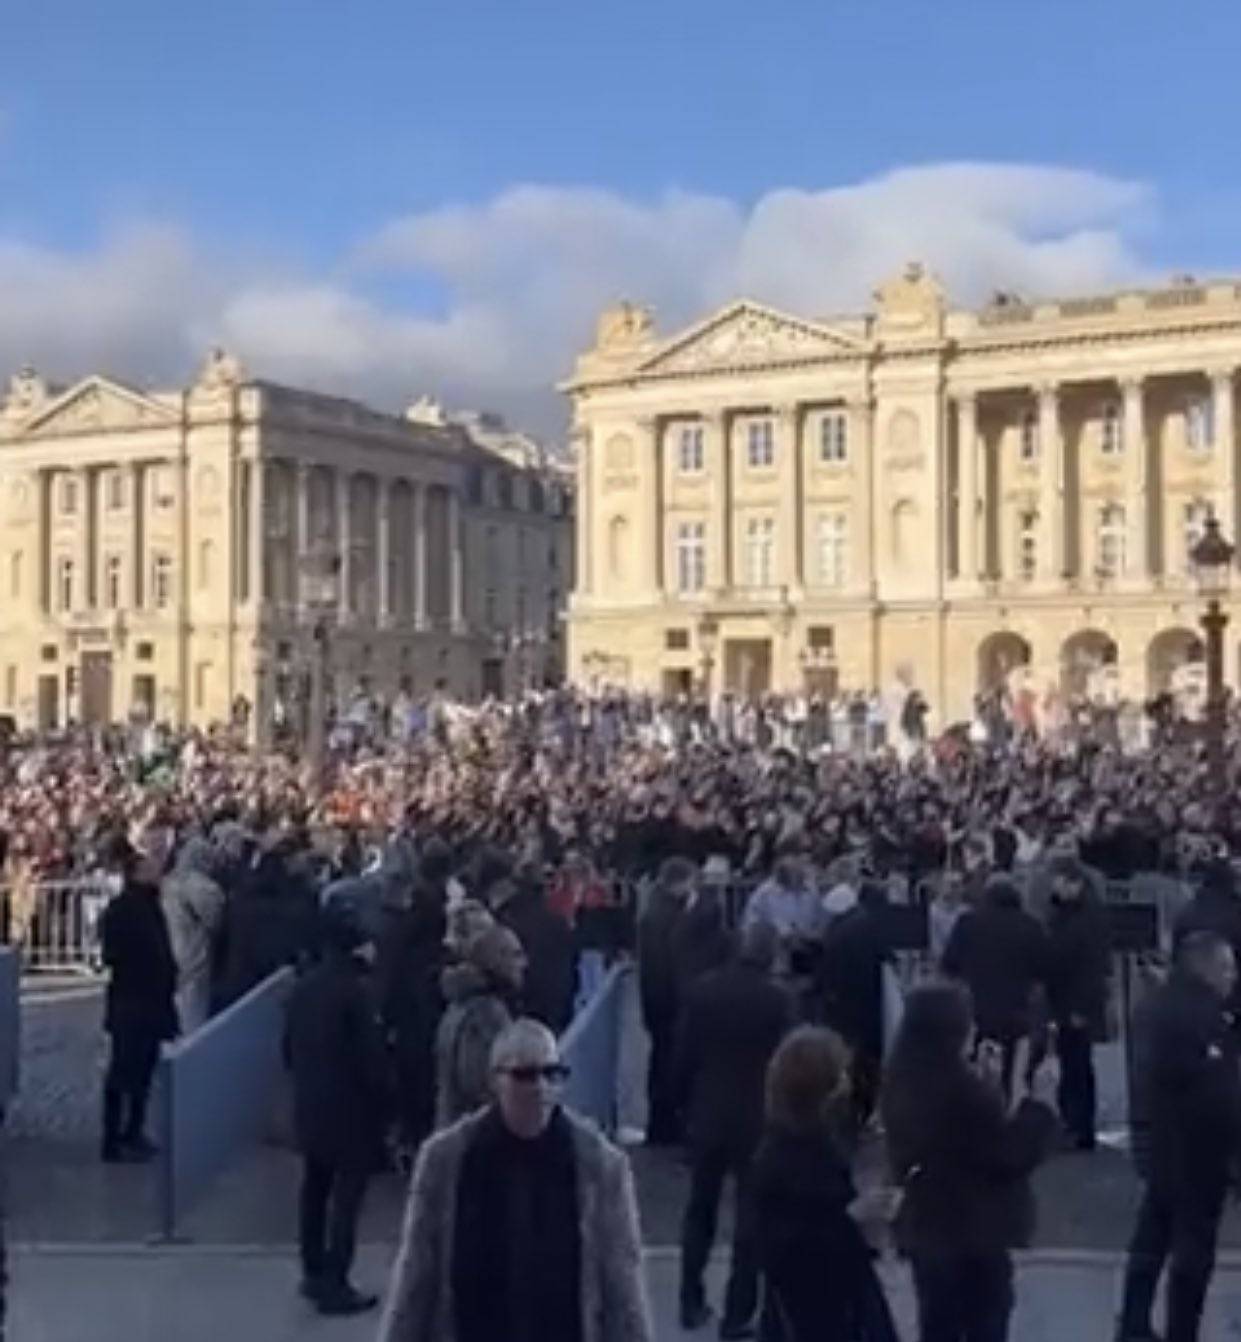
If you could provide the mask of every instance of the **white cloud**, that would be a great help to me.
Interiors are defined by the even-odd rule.
[[[922,259],[942,276],[957,302],[979,301],[994,287],[1055,295],[1122,283],[1144,274],[1138,244],[1152,224],[1154,200],[1143,186],[1086,171],[1017,165],[945,164],[901,169],[857,184],[820,191],[775,190],[748,207],[721,197],[672,191],[653,201],[637,201],[600,189],[518,186],[478,206],[447,206],[392,221],[356,246],[330,274],[277,275],[259,265],[222,267],[177,229],[132,228],[81,256],[0,239],[0,366],[28,357],[65,374],[99,367],[140,378],[184,378],[209,340],[222,339],[265,375],[396,405],[426,389],[453,403],[495,406],[552,427],[561,413],[550,387],[587,340],[599,307],[624,295],[653,304],[666,332],[741,294],[809,314],[861,309],[877,282],[910,259]],[[427,281],[444,299],[431,316],[382,299],[384,282],[412,277]]]

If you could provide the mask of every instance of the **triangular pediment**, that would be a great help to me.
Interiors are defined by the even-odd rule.
[[[675,337],[640,365],[637,373],[670,373],[724,370],[798,362],[858,353],[865,348],[863,340],[829,326],[782,313],[750,301],[740,301]]]
[[[101,431],[171,425],[177,422],[177,413],[166,405],[141,392],[96,374],[75,385],[43,406],[16,429],[17,435],[45,437]]]

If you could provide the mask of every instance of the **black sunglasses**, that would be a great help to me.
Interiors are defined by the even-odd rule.
[[[552,1083],[560,1083],[566,1080],[569,1075],[569,1068],[562,1063],[541,1065],[519,1065],[500,1069],[515,1081],[525,1084],[533,1084],[540,1080]]]

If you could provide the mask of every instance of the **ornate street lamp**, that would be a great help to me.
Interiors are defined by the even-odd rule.
[[[1227,594],[1235,551],[1233,545],[1221,535],[1218,520],[1212,515],[1207,518],[1202,536],[1191,551],[1199,592],[1208,602],[1200,621],[1205,632],[1207,684],[1206,740],[1209,778],[1216,796],[1222,796],[1227,783],[1225,756],[1225,701],[1223,679],[1223,637],[1229,618],[1222,606],[1222,599]]]
[[[709,705],[712,695],[712,671],[714,667],[719,638],[719,622],[713,617],[705,614],[699,621],[697,627],[697,641],[701,660],[703,695],[705,700]]]
[[[339,606],[340,591],[341,555],[329,547],[316,547],[305,554],[301,561],[301,593],[303,608],[313,621],[312,630],[315,652],[311,662],[311,678],[305,742],[308,756],[317,771],[322,766],[326,742],[326,690],[330,652],[330,628]]]

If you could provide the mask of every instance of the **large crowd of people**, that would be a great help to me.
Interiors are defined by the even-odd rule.
[[[736,1186],[735,1244],[721,1337],[893,1337],[868,1246],[874,1220],[892,1216],[914,1270],[924,1342],[1004,1337],[1012,1304],[1010,1251],[1029,1232],[1028,1177],[1061,1126],[1072,1146],[1093,1149],[1097,1122],[1092,1047],[1109,1030],[1110,929],[1102,898],[1108,882],[1146,881],[1157,892],[1182,1003],[1154,1016],[1149,1117],[1158,1164],[1137,1234],[1122,1338],[1149,1339],[1150,1277],[1171,1253],[1169,1339],[1195,1337],[1220,1213],[1199,1182],[1186,1194],[1174,1156],[1185,1118],[1159,1100],[1170,1039],[1223,1049],[1220,953],[1241,951],[1232,857],[1241,853],[1241,804],[1212,785],[1199,734],[1164,715],[1145,744],[1127,748],[1104,714],[1078,713],[1057,733],[983,704],[976,725],[928,740],[916,703],[878,724],[859,709],[843,735],[816,704],[714,705],[555,691],[473,708],[437,700],[399,714],[353,713],[313,765],[291,743],[260,756],[231,731],[180,733],[160,729],[10,738],[0,746],[0,830],[9,940],[34,944],[65,911],[40,901],[49,881],[107,894],[98,954],[110,972],[106,1024],[114,1045],[104,1089],[102,1156],[111,1162],[151,1159],[146,1102],[161,1041],[192,1030],[285,964],[299,967],[286,1041],[304,1169],[299,1219],[304,1293],[323,1313],[355,1313],[377,1303],[350,1280],[356,1223],[370,1174],[384,1164],[416,1162],[403,1248],[383,1328],[383,1338],[647,1338],[628,1166],[557,1103],[558,1037],[611,958],[634,953],[650,1053],[646,1141],[688,1145],[691,1182],[684,1228],[681,1323],[693,1329],[711,1317],[702,1281],[724,1182]],[[896,1198],[856,1193],[849,1160],[879,1130],[887,1134]],[[896,953],[914,946],[944,978],[892,1001]],[[1212,1080],[1192,1121],[1241,1124],[1230,1089]],[[819,1253],[853,1266],[828,1282],[814,1267]],[[590,1188],[598,1219],[567,1215]],[[1241,759],[1241,735],[1230,730],[1229,769]]]

